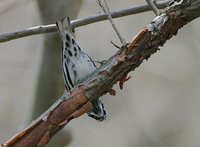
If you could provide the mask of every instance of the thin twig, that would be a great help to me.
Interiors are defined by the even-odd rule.
[[[28,36],[47,33],[54,32],[56,32],[56,26],[55,24],[51,24],[49,25],[42,25],[25,29],[13,32],[2,34],[0,36],[0,43],[16,39]],[[152,10],[151,9],[147,4],[142,4],[144,5],[140,5],[125,9],[111,12],[111,14],[112,18],[116,18],[129,15],[136,14],[148,11]],[[97,15],[91,16],[86,18],[78,19],[71,21],[72,28],[75,28],[93,23],[105,20],[107,19],[107,15],[103,14],[99,15]],[[164,2],[160,2],[156,5],[161,9],[164,8],[168,5],[171,0],[166,0]]]
[[[152,10],[156,15],[156,16],[160,15],[160,12],[156,5],[154,3],[155,0],[146,0],[147,3]]]
[[[98,0],[98,3],[100,7],[101,7],[105,14],[107,14],[108,18],[108,19],[110,22],[117,35],[119,39],[122,44],[122,46],[125,46],[126,42],[126,41],[122,36],[117,28],[117,27],[114,23],[112,17],[108,6],[106,0],[104,0],[105,6],[103,4],[101,1],[102,0]]]
[[[128,73],[136,69],[144,60],[149,58],[153,54],[171,38],[177,34],[178,30],[191,21],[200,16],[200,0],[192,0],[188,1],[184,0],[177,4],[166,9],[163,14],[156,18],[147,26],[142,29],[133,39],[128,47],[128,51],[127,54],[123,54],[127,51],[127,49],[123,48],[117,52],[111,57],[101,66],[75,87],[68,95],[64,95],[48,110],[29,126],[2,145],[4,147],[40,147],[46,145],[54,135],[64,127],[68,123],[73,119],[79,117],[83,114],[87,112],[92,108],[92,103],[89,101],[96,99],[106,93],[115,94],[115,91],[111,88],[119,81],[121,89],[124,83],[130,78],[126,77]]]

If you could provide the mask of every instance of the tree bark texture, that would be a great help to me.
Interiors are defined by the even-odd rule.
[[[90,101],[99,97],[108,92],[112,95],[115,95],[115,90],[112,89],[113,85],[119,82],[120,89],[123,89],[124,82],[131,78],[127,76],[127,75],[141,64],[143,60],[147,60],[152,54],[159,50],[159,47],[164,45],[166,41],[172,37],[177,34],[178,30],[191,21],[200,16],[200,0],[180,0],[182,1],[172,3],[170,7],[166,8],[162,14],[158,16],[146,27],[139,32],[133,39],[127,47],[123,47],[114,55],[107,60],[95,71],[87,77],[74,88],[69,94],[65,94],[50,108],[41,116],[28,127],[21,132],[20,132],[4,144],[3,146],[10,147],[35,147],[44,146],[50,141],[51,137],[64,127],[69,121],[80,116],[88,111],[93,107]]]

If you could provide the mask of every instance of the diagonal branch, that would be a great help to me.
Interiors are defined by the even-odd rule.
[[[99,0],[97,1],[100,7],[101,7],[105,14],[107,14],[108,18],[108,19],[110,22],[118,37],[122,45],[125,46],[126,42],[126,41],[122,36],[119,31],[117,27],[114,23],[109,9],[107,4],[106,0],[104,0],[105,5],[100,1],[102,0]]]
[[[161,14],[161,13],[155,4],[154,5],[155,0],[146,0],[147,4],[148,2],[149,8],[150,6],[152,10],[157,16]]]
[[[2,34],[0,36],[0,43],[16,39],[28,36],[40,34],[48,33],[57,31],[56,26],[55,24],[52,24],[48,25],[42,25],[25,29],[13,32]],[[152,10],[151,9],[147,4],[145,5],[141,5],[126,9],[122,10],[116,11],[111,12],[112,18],[116,18],[130,15],[144,12]],[[88,17],[86,18],[74,20],[71,23],[72,28],[75,28],[93,23],[105,20],[107,19],[107,15],[105,14],[100,14],[102,15],[97,15]],[[157,4],[158,8],[165,8],[168,4],[170,0],[166,0],[163,2],[161,2]]]
[[[182,0],[171,5],[162,15],[158,16],[146,27],[139,32],[134,38],[131,42],[127,49],[122,47],[116,54],[111,57],[93,73],[73,89],[69,95],[64,95],[48,110],[39,118],[28,127],[24,130],[19,133],[1,146],[8,147],[37,147],[46,145],[50,141],[51,137],[57,133],[61,129],[71,120],[80,116],[85,113],[93,107],[90,101],[99,97],[108,92],[115,94],[114,90],[112,90],[113,85],[119,81],[121,89],[123,87],[123,83],[131,77],[126,78],[127,74],[132,71],[140,65],[145,58],[146,60],[154,53],[159,49],[159,46],[163,46],[166,41],[176,34],[180,28],[196,18],[200,16],[200,0]]]

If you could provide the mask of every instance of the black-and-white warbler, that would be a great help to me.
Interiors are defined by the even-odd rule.
[[[91,73],[97,68],[92,59],[84,52],[81,49],[77,43],[74,37],[74,35],[72,29],[70,25],[70,22],[68,18],[64,18],[64,19],[57,21],[56,24],[59,33],[62,40],[62,48],[63,46],[62,53],[62,65],[64,78],[66,90],[69,91],[81,80]],[[107,113],[101,100],[99,99],[95,99],[92,103],[94,108],[88,112],[88,116],[89,116],[99,121],[102,121],[106,119]]]

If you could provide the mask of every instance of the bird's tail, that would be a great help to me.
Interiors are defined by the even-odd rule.
[[[56,21],[56,23],[57,29],[62,40],[63,40],[64,36],[65,38],[65,33],[63,32],[70,31],[71,34],[73,34],[73,30],[72,30],[69,17],[64,17],[63,19]]]

